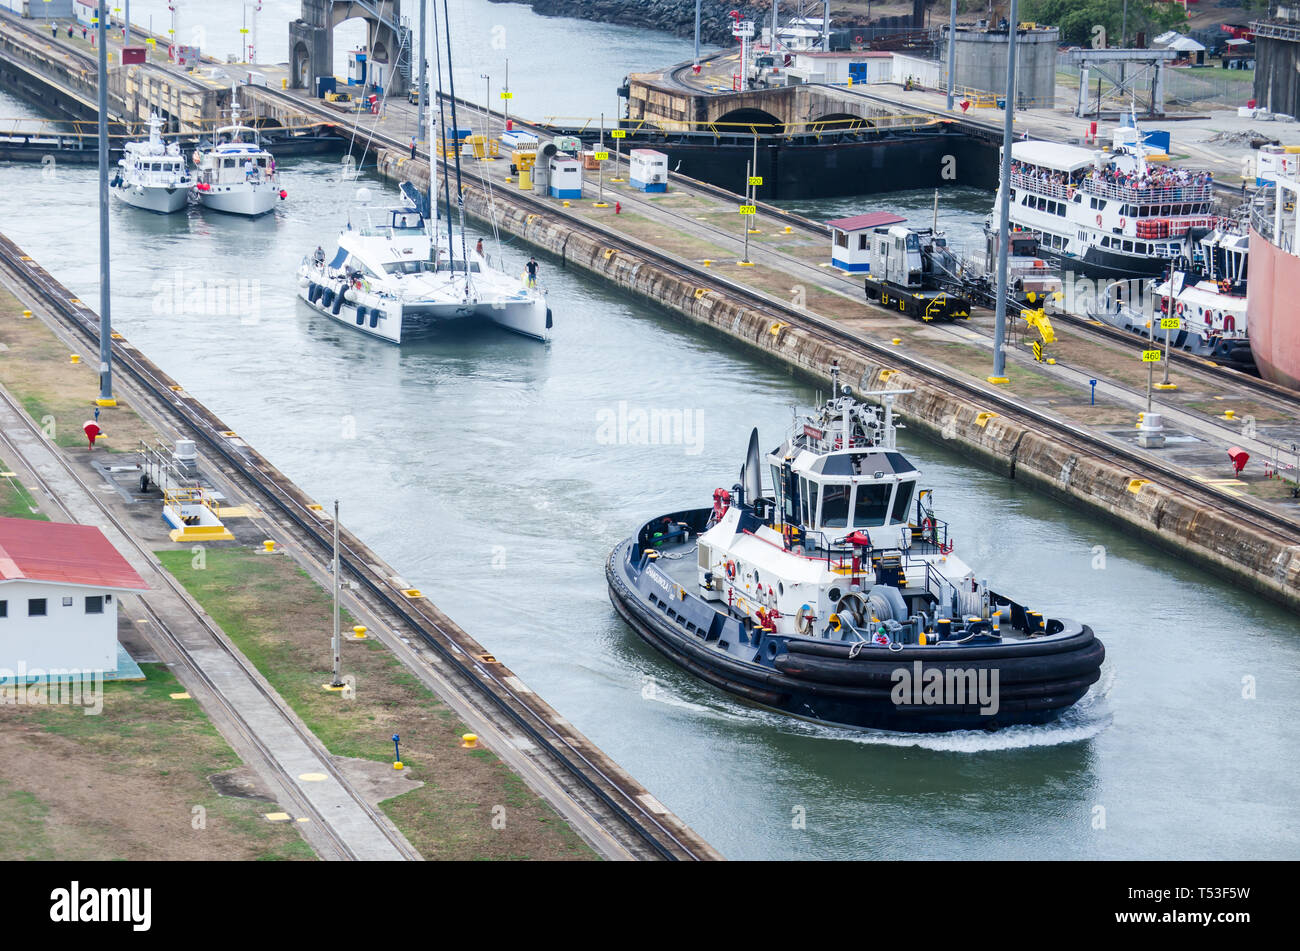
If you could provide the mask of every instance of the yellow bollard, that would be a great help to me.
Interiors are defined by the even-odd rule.
[[[79,364],[80,360],[80,355],[76,354],[72,354],[70,359],[73,365]]]
[[[29,309],[22,310],[22,319],[31,319],[33,315]]]
[[[288,82],[287,78],[282,78],[281,82],[282,84],[282,90],[287,90],[287,86]]]
[[[404,769],[404,764],[400,761],[395,761],[393,764],[393,770],[400,770]]]
[[[563,200],[562,205],[566,208],[570,207],[570,201],[568,200]]]
[[[477,748],[478,738],[476,734],[471,733],[467,733],[462,736],[461,748],[472,749]]]
[[[264,548],[266,552],[274,552],[276,544],[274,540],[264,540],[263,542]]]
[[[1224,413],[1225,417],[1230,420],[1235,418],[1235,410],[1227,409]]]
[[[895,337],[891,341],[893,345],[901,345],[903,339]]]
[[[366,638],[368,628],[362,625],[355,625],[353,629],[354,636],[358,639],[362,639]]]

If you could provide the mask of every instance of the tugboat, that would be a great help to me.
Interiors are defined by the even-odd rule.
[[[156,113],[149,117],[149,137],[146,141],[128,142],[110,184],[110,189],[119,199],[132,206],[162,214],[174,213],[186,207],[194,181],[178,143],[165,143],[161,136],[163,121]]]
[[[763,495],[757,430],[753,431],[739,485],[714,490],[712,506],[671,512],[652,519],[614,549],[605,565],[610,597],[616,610],[642,638],[681,667],[715,686],[755,704],[813,721],[856,728],[922,733],[1048,723],[1081,699],[1099,676],[1105,648],[1089,626],[1063,618],[1050,618],[993,590],[956,556],[947,524],[935,516],[932,491],[919,488],[920,472],[897,450],[893,401],[907,391],[870,392],[882,405],[860,403],[832,368],[832,397],[815,412],[796,416],[788,438],[766,457],[775,488]]]

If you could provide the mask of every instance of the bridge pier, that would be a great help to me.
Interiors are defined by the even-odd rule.
[[[366,48],[370,65],[382,67],[385,93],[403,95],[410,86],[411,64],[418,61],[412,48],[413,34],[402,22],[399,0],[303,0],[301,17],[289,24],[290,87],[314,92],[317,77],[336,75],[333,57],[334,29],[341,23],[360,16],[366,23]],[[375,85],[368,74],[367,86]]]

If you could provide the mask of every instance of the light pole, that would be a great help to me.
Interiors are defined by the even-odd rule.
[[[954,108],[954,79],[955,57],[955,31],[957,8],[957,0],[951,0],[950,9],[950,18],[948,36],[947,67],[947,86],[946,107],[949,112]]]
[[[485,110],[486,114],[485,123],[485,133],[490,135],[490,128],[492,116],[490,105],[490,74],[480,74],[480,78],[484,79],[485,83]]]
[[[509,126],[509,118],[508,120],[510,94],[508,81],[509,69],[509,61],[507,57],[505,60],[505,75],[503,89],[501,96],[503,103],[503,129],[508,130]]]
[[[694,58],[693,63],[695,72],[698,72],[700,67],[700,47],[701,25],[701,6],[702,0],[696,0],[695,5],[694,40]]]
[[[416,134],[417,140],[425,127],[424,117],[428,102],[428,91],[426,71],[427,61],[426,50],[427,46],[426,27],[426,4],[422,0],[419,4],[419,50],[417,99]],[[430,149],[432,153],[433,144],[430,140]]]
[[[1017,24],[1018,0],[1010,0],[1003,139],[1001,162],[999,204],[999,235],[998,264],[995,306],[994,364],[993,372],[988,381],[995,384],[1006,382],[1004,345],[1006,332],[1007,272],[1007,261],[1009,237],[1009,198],[1015,100],[1015,72],[1017,48]]]
[[[339,502],[336,498],[334,505],[332,578],[333,584],[333,634],[332,638],[333,676],[330,686],[337,689],[345,685],[341,676],[340,598],[339,515]]]
[[[99,0],[97,14],[98,69],[97,84],[99,203],[100,346],[100,392],[97,404],[101,406],[116,406],[112,393],[111,336],[111,300],[109,262],[109,202],[108,183],[109,161],[108,130],[107,11],[107,0]]]

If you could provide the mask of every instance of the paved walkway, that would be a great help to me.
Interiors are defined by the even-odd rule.
[[[36,433],[7,400],[0,400],[0,431],[20,457],[5,462],[40,476],[73,522],[98,526],[151,588],[149,594],[128,599],[146,605],[174,635],[236,714],[230,717],[205,682],[189,673],[183,656],[161,633],[141,625],[157,654],[166,661],[244,761],[257,768],[286,810],[296,802],[308,801],[357,859],[394,860],[407,857],[389,838],[396,830],[385,830],[327,767],[328,754],[265,681],[232,655],[233,645],[222,646],[215,635],[193,612],[202,610],[177,588],[150,552],[150,541],[129,535],[109,518],[92,491],[117,494],[110,486],[83,486],[61,448]],[[324,858],[346,858],[329,837],[305,822],[304,835]],[[282,774],[269,770],[263,756],[242,732],[245,727],[253,732]],[[137,617],[147,613],[136,606]]]

